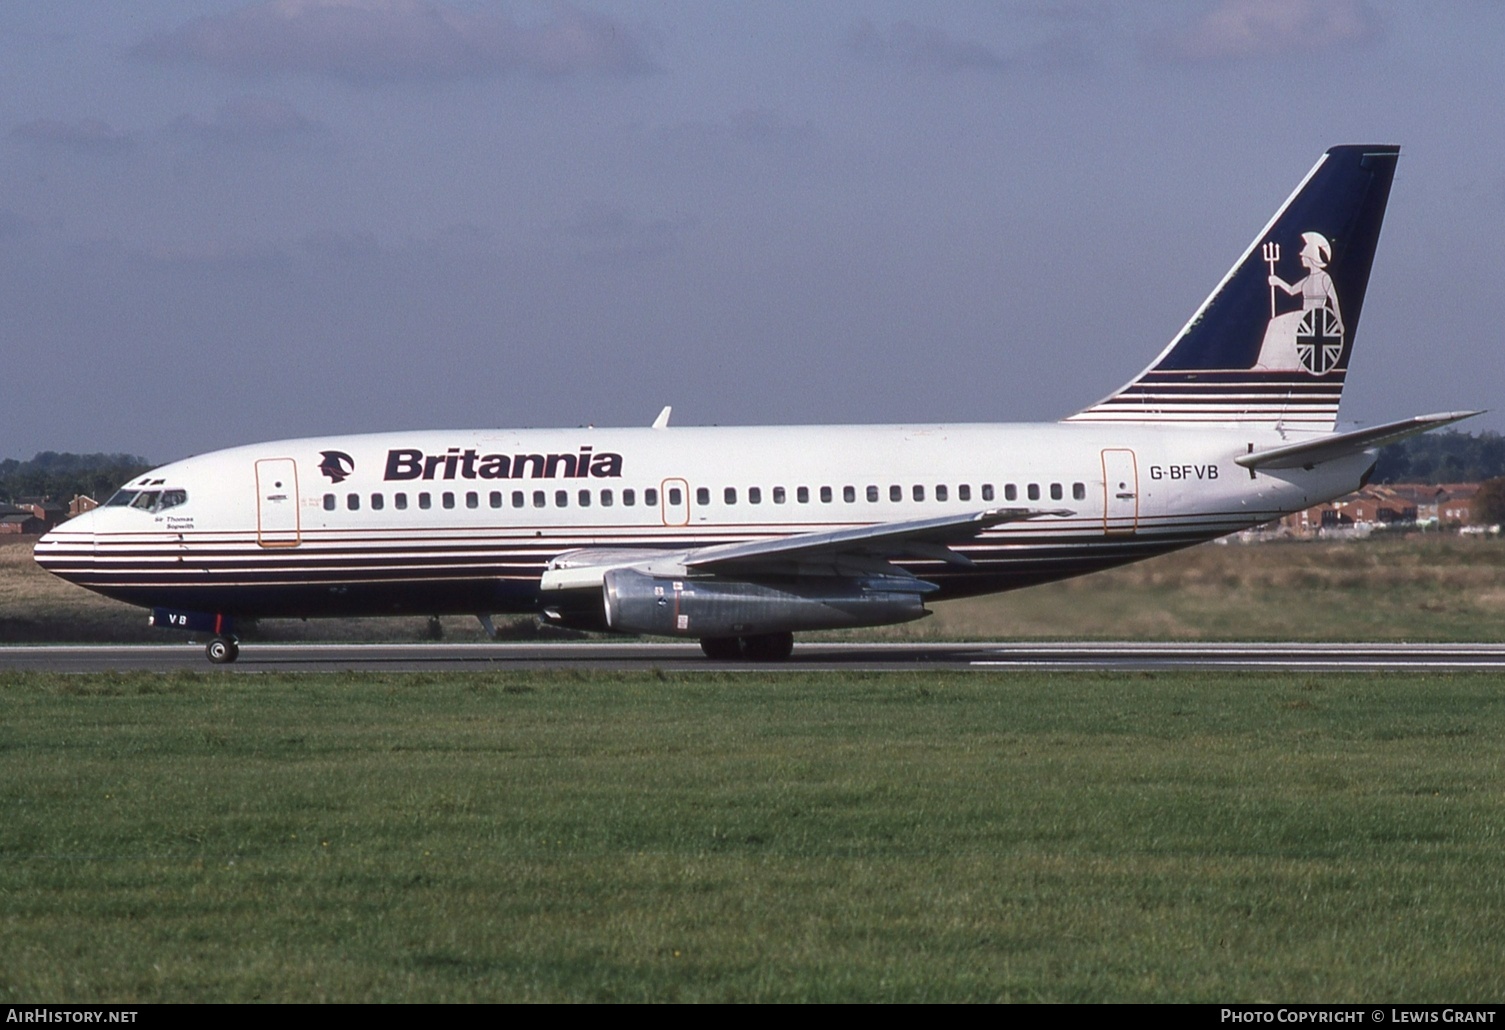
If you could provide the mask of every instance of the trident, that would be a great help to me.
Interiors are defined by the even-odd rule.
[[[1275,273],[1275,266],[1280,256],[1280,247],[1278,243],[1272,242],[1265,242],[1262,248],[1263,259],[1269,267],[1269,274],[1273,277]],[[1276,309],[1275,286],[1272,282],[1270,286],[1270,296],[1271,318],[1275,317]]]

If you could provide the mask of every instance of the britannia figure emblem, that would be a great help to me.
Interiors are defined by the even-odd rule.
[[[1266,243],[1263,255],[1271,270],[1267,280],[1271,290],[1272,315],[1255,367],[1274,370],[1304,370],[1314,376],[1325,375],[1337,365],[1342,356],[1345,333],[1338,296],[1332,278],[1325,269],[1331,260],[1332,245],[1321,233],[1302,232],[1303,247],[1299,258],[1308,275],[1293,283],[1288,283],[1273,271],[1279,256],[1279,244]],[[1276,314],[1276,290],[1301,299],[1301,310]]]

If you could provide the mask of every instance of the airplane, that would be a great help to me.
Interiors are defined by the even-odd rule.
[[[35,547],[35,561],[67,581],[151,610],[152,624],[209,634],[207,659],[232,663],[239,653],[236,623],[267,618],[471,614],[489,628],[492,614],[533,613],[554,626],[696,639],[710,658],[774,661],[790,656],[796,631],[879,626],[923,618],[929,602],[1021,588],[1138,561],[1255,526],[1357,490],[1370,478],[1379,446],[1480,413],[1451,411],[1338,432],[1336,418],[1399,150],[1393,145],[1344,145],[1327,150],[1189,320],[1142,373],[1097,403],[1053,423],[732,427],[670,427],[668,407],[650,427],[402,432],[277,441],[193,456],[155,469],[123,487],[107,503],[52,530]]]

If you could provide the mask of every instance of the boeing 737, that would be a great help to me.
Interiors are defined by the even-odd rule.
[[[1337,413],[1397,159],[1394,145],[1353,145],[1327,150],[1182,329],[1140,375],[1098,402],[1056,423],[694,428],[668,426],[668,410],[645,428],[411,432],[290,440],[218,451],[164,465],[125,486],[104,505],[54,529],[39,541],[34,556],[51,573],[107,596],[152,609],[153,624],[207,633],[211,662],[237,658],[236,622],[266,618],[413,615],[533,613],[555,626],[698,639],[709,657],[773,660],[790,655],[795,631],[886,625],[922,618],[933,600],[1010,590],[1138,561],[1264,523],[1362,487],[1384,444],[1476,414],[1456,411],[1338,432]]]

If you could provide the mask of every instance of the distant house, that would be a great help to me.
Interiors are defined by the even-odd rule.
[[[48,524],[27,506],[0,504],[0,536],[41,535],[49,528]]]
[[[1444,484],[1438,488],[1436,516],[1439,523],[1444,526],[1452,525],[1465,526],[1473,525],[1473,505],[1474,499],[1479,490],[1479,484]]]
[[[1352,494],[1287,516],[1277,524],[1277,532],[1298,537],[1316,536],[1322,531],[1381,526],[1430,526],[1457,527],[1470,525],[1472,521],[1472,500],[1479,487],[1475,484],[1387,484],[1367,486]]]
[[[99,507],[100,502],[88,495],[78,494],[68,503],[68,518],[72,518]]]
[[[47,498],[20,498],[16,503],[15,507],[29,511],[45,525],[43,532],[66,520],[69,516],[68,505],[59,501],[54,501]]]

